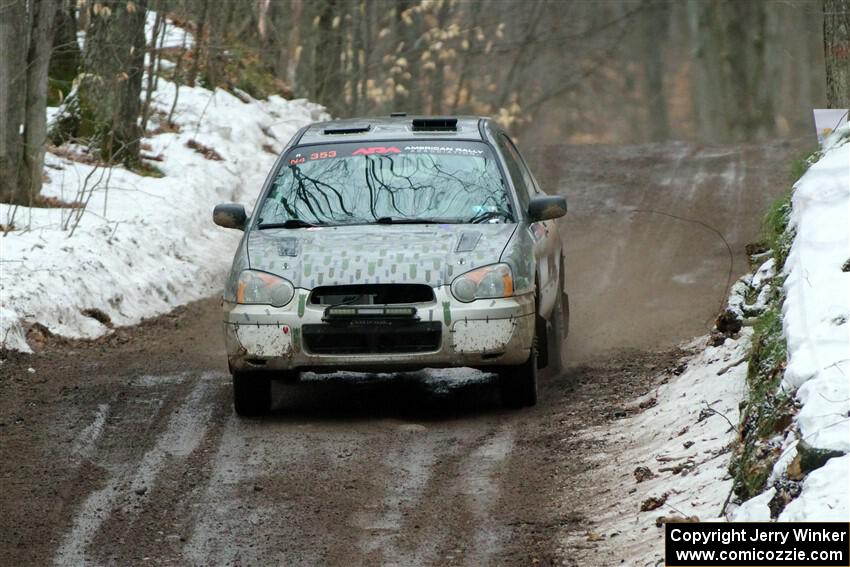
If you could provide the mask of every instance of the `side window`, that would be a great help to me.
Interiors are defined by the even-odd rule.
[[[529,196],[533,190],[533,185],[529,185],[529,177],[524,171],[522,165],[521,158],[513,145],[505,135],[500,133],[496,137],[497,144],[501,153],[504,155],[509,174],[517,193],[517,197],[523,212],[527,210],[529,202]]]
[[[512,141],[508,138],[508,142],[517,158],[520,170],[521,170],[530,196],[541,193],[541,191],[537,182],[530,170],[525,160],[516,148]]]

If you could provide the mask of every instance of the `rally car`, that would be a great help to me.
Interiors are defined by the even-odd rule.
[[[249,217],[241,204],[222,204],[214,208],[215,224],[244,231],[223,295],[225,343],[232,376],[235,412],[241,415],[259,415],[271,410],[271,379],[297,379],[301,371],[402,371],[430,367],[472,367],[497,373],[503,404],[516,407],[536,404],[538,368],[561,368],[569,318],[561,238],[555,220],[567,212],[565,197],[544,194],[510,137],[492,119],[475,117],[409,117],[402,114],[384,118],[352,119],[313,124],[298,131],[278,158]]]

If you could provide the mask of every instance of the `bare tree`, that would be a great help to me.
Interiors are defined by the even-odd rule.
[[[824,34],[824,49],[826,72],[827,105],[831,108],[850,108],[850,0],[823,0],[824,14],[823,30]]]

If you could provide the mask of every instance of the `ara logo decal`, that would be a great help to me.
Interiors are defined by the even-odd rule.
[[[365,148],[359,148],[352,153],[353,156],[360,155],[367,155],[378,154],[382,155],[389,154],[397,154],[402,152],[396,147],[369,147]]]

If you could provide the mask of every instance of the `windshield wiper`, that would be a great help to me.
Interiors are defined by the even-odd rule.
[[[309,228],[321,225],[326,225],[323,223],[312,223],[299,219],[289,219],[284,222],[268,223],[260,223],[257,228],[260,229],[270,229],[283,228],[287,229],[304,228]]]
[[[479,214],[469,219],[467,222],[471,224],[477,224],[489,221],[496,218],[500,218],[506,220],[510,218],[506,212],[502,211],[488,211]]]
[[[380,217],[375,220],[375,223],[380,224],[455,224],[459,221],[452,219],[424,218],[399,218],[386,216],[384,217]]]

